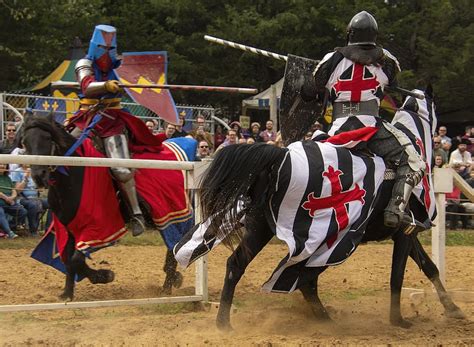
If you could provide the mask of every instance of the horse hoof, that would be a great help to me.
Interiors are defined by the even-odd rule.
[[[161,294],[165,295],[169,295],[173,292],[172,291],[171,285],[164,285],[161,290]]]
[[[94,284],[104,284],[112,282],[114,280],[115,276],[114,272],[110,270],[100,269],[101,270],[97,270],[96,274],[88,279]]]
[[[217,319],[216,321],[216,325],[219,330],[226,333],[234,331],[229,321],[224,321]]]
[[[176,288],[180,288],[182,286],[183,282],[183,276],[180,272],[176,272],[175,277],[173,281],[173,287]]]
[[[73,294],[67,293],[65,292],[60,295],[59,294],[59,299],[63,301],[69,302],[73,301]]]
[[[445,314],[448,318],[461,319],[466,319],[466,317],[464,313],[457,307],[456,308],[451,310],[447,310],[446,309]]]
[[[401,327],[402,328],[407,329],[411,328],[413,324],[410,322],[402,318],[398,318],[396,319],[391,319],[390,321],[393,326]]]

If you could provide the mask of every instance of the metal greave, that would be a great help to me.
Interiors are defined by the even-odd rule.
[[[142,214],[138,201],[133,171],[130,168],[116,167],[111,169],[112,175],[116,178],[119,183],[120,189],[124,197],[127,201],[134,215],[138,214]],[[127,138],[125,134],[121,134],[108,137],[103,139],[104,143],[105,151],[108,157],[113,158],[129,159],[130,157]]]

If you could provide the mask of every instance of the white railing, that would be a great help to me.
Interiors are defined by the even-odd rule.
[[[195,189],[196,198],[195,201],[199,201],[198,196],[198,184],[200,177],[209,163],[210,162],[184,162],[148,160],[97,158],[58,157],[52,156],[32,156],[24,155],[20,156],[10,155],[0,155],[0,163],[5,164],[15,163],[17,164],[83,166],[110,167],[151,168],[173,170],[184,170],[186,174],[185,179],[185,189]],[[154,298],[114,300],[82,302],[68,302],[14,305],[0,305],[0,312],[9,312],[85,308],[120,306],[131,306],[153,304],[187,302],[208,302],[207,255],[196,261],[195,270],[195,295]],[[200,215],[199,205],[197,203],[194,211],[195,217],[195,222],[198,223]]]

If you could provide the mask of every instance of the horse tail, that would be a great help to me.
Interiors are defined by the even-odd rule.
[[[262,175],[269,175],[275,164],[280,164],[284,157],[287,150],[274,146],[261,143],[255,144],[246,144],[230,145],[217,152],[212,163],[203,176],[201,183],[201,192],[200,203],[202,215],[202,221],[210,222],[207,232],[224,240],[225,245],[231,246],[232,240],[226,238],[230,233],[238,231],[240,227],[239,220],[243,217],[242,204],[247,205],[250,199],[250,191],[252,187]]]

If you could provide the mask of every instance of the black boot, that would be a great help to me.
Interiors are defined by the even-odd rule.
[[[404,212],[400,209],[400,205],[404,202],[403,197],[399,196],[398,197],[392,198],[384,212],[384,224],[386,227],[395,229],[399,227],[401,222],[404,218]]]
[[[142,214],[136,214],[130,219],[129,226],[130,228],[134,237],[141,235],[145,230],[145,220]]]

